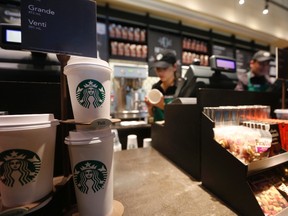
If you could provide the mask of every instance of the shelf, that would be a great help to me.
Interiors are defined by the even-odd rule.
[[[109,37],[111,38],[108,40],[112,41],[116,41],[120,43],[120,42],[133,44],[146,45],[147,45],[147,42],[146,41],[142,41],[138,40],[140,41],[126,39],[113,37]]]
[[[186,49],[182,48],[183,53],[184,52],[188,52],[193,53],[200,55],[209,55],[209,54],[208,50],[207,52],[194,50],[190,49]]]
[[[247,176],[253,175],[262,171],[266,169],[272,168],[276,166],[284,163],[288,161],[288,153],[286,152],[280,154],[269,158],[260,160],[258,161],[253,162],[246,166],[248,167],[247,172]]]
[[[147,60],[147,58],[139,58],[135,57],[121,56],[111,55],[110,59],[125,60],[129,61],[133,61],[146,62]]]

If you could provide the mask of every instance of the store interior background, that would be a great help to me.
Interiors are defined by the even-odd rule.
[[[282,0],[272,1],[268,2],[269,13],[263,16],[262,12],[267,3],[265,0],[255,0],[257,1],[246,0],[244,4],[240,5],[238,0],[219,0],[207,1],[195,0],[191,1],[187,0],[182,1],[164,0],[151,0],[147,1],[141,0],[137,1],[127,0],[116,1],[112,0],[100,0],[96,3],[101,6],[123,11],[130,13],[134,13],[143,17],[143,23],[146,22],[145,17],[148,13],[150,17],[175,24],[181,22],[181,25],[190,26],[205,31],[212,31],[214,33],[228,37],[234,37],[240,40],[249,42],[252,41],[265,47],[273,54],[275,54],[275,47],[284,48],[288,47],[288,40],[287,36],[288,26],[286,20],[288,16],[288,3]],[[148,92],[151,88],[152,84],[156,82],[158,78],[150,75],[144,80],[142,85],[144,92]],[[146,62],[144,65],[139,62],[127,62],[111,58],[110,62],[112,66],[122,64],[131,64],[146,68],[147,66]],[[184,78],[187,69],[186,65],[182,63],[181,74]],[[273,64],[270,72],[275,78],[275,64]],[[132,24],[134,20],[129,20]],[[247,63],[249,58],[248,56]]]
[[[107,36],[109,34],[108,25],[114,22],[110,18],[116,16],[119,23],[123,22],[123,25],[142,26],[146,31],[146,38],[151,24],[147,20],[147,16],[152,20],[157,22],[163,20],[164,24],[159,22],[155,24],[157,31],[157,25],[164,28],[163,32],[172,33],[181,38],[183,33],[174,28],[178,25],[187,26],[202,31],[205,35],[198,32],[195,36],[211,43],[209,32],[223,36],[224,43],[226,39],[228,44],[232,49],[236,49],[230,40],[239,40],[247,42],[249,48],[249,43],[260,45],[251,48],[250,52],[262,48],[268,49],[274,55],[276,47],[283,48],[288,47],[288,25],[286,21],[288,17],[288,3],[284,0],[272,0],[268,1],[269,11],[268,15],[263,15],[262,11],[267,3],[265,0],[246,0],[244,4],[240,5],[238,0],[210,0],[208,1],[196,0],[191,1],[187,0],[180,1],[168,0],[97,0],[98,12],[97,21],[107,25],[97,25],[98,34],[103,30]],[[109,62],[114,70],[114,77],[116,69],[114,65],[118,65],[130,66],[140,68],[142,74],[140,79],[141,93],[139,97],[143,99],[145,95],[151,88],[152,84],[158,81],[156,75],[150,74],[147,62],[149,59],[149,54],[145,60],[137,61],[140,59],[125,59],[111,56],[110,38],[106,36],[105,41],[100,41],[101,44],[107,43],[108,48],[103,52],[100,52],[100,57]],[[30,77],[36,76],[21,73],[20,74],[18,69],[25,70],[35,66],[20,64],[17,61],[29,58],[29,56],[16,52],[0,49],[0,64],[2,72],[1,77],[1,81],[29,81]],[[20,23],[20,9],[19,11],[20,0],[15,0],[11,1],[1,1],[0,10],[4,17],[9,13],[13,18],[7,21],[14,23]],[[42,61],[42,69],[47,72],[53,70],[55,75],[58,60],[53,54],[49,54],[47,59],[49,60],[48,65],[43,65],[47,63],[44,56],[41,60],[41,55],[36,57],[36,61]],[[55,81],[55,76],[42,71],[42,77],[37,77],[38,81]],[[117,100],[111,104],[112,113],[118,109],[121,100]],[[182,67],[179,71],[181,76],[184,76],[188,65],[183,63],[183,58],[182,61]],[[10,12],[5,12],[5,6],[16,4],[16,9],[10,6]],[[18,71],[13,71],[18,78],[12,77],[12,72],[6,72],[12,68]],[[14,111],[12,107],[7,107],[9,113],[18,113],[19,111]],[[127,101],[125,108],[125,101],[120,110],[127,108]],[[275,67],[273,67],[271,72],[275,77]],[[27,109],[22,109],[23,114],[29,110],[28,106]],[[133,110],[135,107],[130,106],[127,110]],[[116,14],[110,14],[111,11],[117,11]],[[214,54],[210,49],[208,55]],[[115,88],[114,94],[120,91]],[[172,26],[164,26],[167,22]],[[112,95],[112,100],[118,97]],[[120,15],[123,10],[123,19]],[[9,63],[14,61],[16,65]],[[190,38],[194,37],[192,32]],[[134,79],[139,75],[135,74]],[[136,85],[140,85],[137,80]],[[138,19],[135,21],[133,16]],[[144,104],[140,104],[142,108]]]
[[[177,29],[172,29],[179,27],[179,23],[184,26],[195,28],[197,33],[196,38],[201,39],[201,33],[205,33],[202,39],[213,42],[209,36],[211,32],[224,40],[236,50],[230,40],[234,41],[241,40],[246,47],[253,46],[249,51],[256,50],[260,48],[268,49],[271,53],[275,54],[275,47],[288,48],[288,0],[269,0],[269,12],[266,16],[262,14],[266,0],[246,0],[244,5],[239,5],[238,0],[184,0],[180,1],[170,0],[97,0],[99,16],[99,21],[108,24],[114,21],[108,18],[117,14],[117,22],[134,26],[140,24],[146,28],[147,14],[149,14],[149,19],[160,25],[164,23],[169,25],[161,27],[171,28],[169,33],[177,33]],[[61,111],[60,76],[60,64],[55,54],[45,54],[22,51],[5,50],[0,47],[0,111],[6,111],[10,114],[53,113],[57,119],[62,119]],[[218,100],[217,91],[208,93],[210,97],[204,97],[205,101],[198,106],[191,104],[185,107],[178,104],[169,107],[170,122],[166,121],[167,128],[154,124],[154,135],[158,135],[158,140],[151,136],[157,150],[162,153],[186,171],[190,169],[191,175],[197,179],[201,177],[200,161],[200,142],[201,134],[199,130],[213,132],[209,121],[209,129],[205,124],[199,126],[201,112],[200,107],[212,98]],[[159,78],[148,74],[147,58],[141,61],[111,57],[110,48],[108,53],[102,53],[112,66],[134,66],[142,69],[142,87],[146,93]],[[67,155],[63,146],[63,131],[57,130],[57,144],[55,154],[55,176],[61,175],[68,170],[65,160]],[[150,125],[139,127],[132,125],[132,127],[120,128],[119,133],[124,150],[126,148],[127,134],[137,133],[140,140],[150,135]],[[11,10],[10,14],[12,18],[11,22],[20,23],[19,4],[20,0],[10,0],[15,2],[16,10]],[[237,92],[232,91],[220,100],[226,102],[232,99],[234,105]],[[2,20],[3,8],[8,5],[10,1],[0,1],[0,21]],[[247,95],[240,93],[237,97],[237,101],[252,101],[251,97],[247,100]],[[101,29],[101,25],[98,25],[100,32],[105,30],[108,35],[108,25]],[[182,77],[189,65],[182,65]],[[73,118],[71,107],[68,107],[69,118]],[[213,152],[208,149],[207,154],[211,160],[217,158],[214,154],[211,158],[208,153]],[[208,135],[207,143],[211,143],[212,136]],[[117,70],[113,67],[113,79]],[[221,158],[225,164],[230,164],[225,161],[226,157]],[[245,204],[242,196],[236,196],[242,198],[241,203]],[[106,37],[108,47],[110,39]],[[188,125],[188,127],[179,127],[179,125]],[[207,160],[208,165],[214,163]],[[230,176],[234,172],[227,172]],[[233,191],[237,184],[233,184]],[[181,35],[178,31],[178,35],[182,40]],[[223,149],[218,149],[221,154]],[[113,103],[110,107],[113,111]],[[155,25],[153,30],[158,27]],[[188,111],[191,115],[187,116]],[[148,26],[148,30],[152,27]]]
[[[266,16],[262,14],[266,1],[262,0],[246,0],[244,5],[239,5],[238,0],[195,0],[191,1],[185,0],[181,1],[167,0],[97,0],[97,4],[98,20],[105,23],[110,16],[118,15],[117,20],[128,25],[136,26],[140,23],[143,28],[151,29],[151,26],[145,26],[148,13],[150,21],[156,22],[153,30],[157,29],[161,31],[161,27],[166,27],[169,33],[177,33],[177,29],[172,28],[179,28],[179,22],[183,26],[197,30],[197,37],[202,38],[198,34],[205,33],[205,40],[209,41],[209,36],[210,32],[226,39],[229,45],[231,39],[244,41],[248,46],[252,44],[255,50],[262,47],[269,50],[275,54],[275,47],[284,48],[288,48],[288,43],[287,2],[284,0],[274,0],[277,4],[281,4],[281,8],[269,1],[269,12]],[[6,111],[10,114],[53,113],[57,119],[62,119],[61,113],[60,92],[60,66],[55,54],[50,54],[46,55],[21,51],[5,50],[0,47],[0,99],[6,103],[0,103],[0,111]],[[131,60],[129,61],[118,58],[111,58],[108,50],[104,59],[109,61],[112,67],[116,65],[132,66],[131,65],[141,68],[145,73],[141,79],[143,92],[142,96],[151,89],[152,84],[159,80],[157,77],[148,75],[148,70],[147,59],[140,61]],[[12,1],[0,1],[0,21],[4,22],[8,20],[3,20],[8,13],[10,18],[8,22],[20,24],[20,0],[14,0]],[[115,104],[119,105],[119,101],[112,101],[111,106],[111,110],[115,109]],[[187,65],[182,65],[182,76],[184,76]],[[69,118],[73,118],[71,108],[72,107],[68,107]],[[56,159],[61,156],[61,151],[57,151]],[[9,12],[5,11],[6,6],[9,6]],[[170,25],[164,26],[160,26],[164,23]],[[106,29],[104,26],[104,31],[108,31],[108,25]],[[179,39],[182,34],[178,32]],[[114,67],[114,76],[116,71]],[[125,145],[126,138],[123,144]],[[179,48],[181,51],[181,44]],[[9,92],[7,95],[7,88]],[[12,95],[16,96],[11,98]]]
[[[271,45],[272,51],[273,51],[275,47],[288,47],[288,25],[286,21],[288,17],[288,2],[284,0],[272,0],[268,2],[269,12],[266,16],[262,14],[266,1],[264,0],[246,0],[244,5],[239,5],[239,0],[207,0],[209,1],[195,0],[192,1],[188,0],[179,1],[169,0],[140,0],[136,1],[130,0],[98,0],[96,4],[103,5],[108,4],[112,7],[131,12],[136,12],[144,14],[148,12],[150,15],[173,22],[177,22],[181,20],[183,24],[205,29],[207,30],[212,29],[219,32],[228,34],[234,34],[245,40],[254,40],[258,42]]]

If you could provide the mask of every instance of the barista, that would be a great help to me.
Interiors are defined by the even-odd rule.
[[[269,76],[270,66],[270,61],[274,59],[273,58],[270,53],[266,51],[261,50],[255,53],[250,61],[250,70],[247,72],[238,72],[237,77],[238,75],[238,83],[235,88],[235,90],[243,91],[244,90],[259,92],[269,91],[267,90],[272,86],[272,82]]]
[[[153,64],[152,66],[160,80],[156,83],[152,85],[152,89],[158,89],[163,95],[163,96],[158,104],[151,104],[148,100],[146,96],[145,98],[145,102],[147,106],[149,115],[153,117],[154,117],[154,121],[159,121],[164,120],[164,106],[172,100],[177,88],[176,83],[176,81],[177,61],[175,52],[168,50],[164,50],[158,53],[157,53],[154,59]]]

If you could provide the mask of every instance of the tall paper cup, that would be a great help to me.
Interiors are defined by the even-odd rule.
[[[14,207],[32,203],[48,195],[53,191],[53,178],[54,156],[56,133],[56,127],[59,123],[52,114],[33,115],[6,115],[0,116],[0,169],[1,175],[0,188],[3,207]]]
[[[76,122],[89,122],[92,120],[100,118],[110,118],[110,100],[111,76],[112,70],[109,66],[108,63],[100,59],[94,58],[90,58],[78,57],[72,56],[68,62],[64,69],[64,73],[67,77],[68,84],[74,118]]]
[[[113,153],[113,134],[109,128],[105,129],[90,131],[70,131],[68,137],[66,137],[65,142],[68,146],[71,166],[79,214],[81,216],[107,216],[112,214],[113,208],[113,173],[112,169]]]

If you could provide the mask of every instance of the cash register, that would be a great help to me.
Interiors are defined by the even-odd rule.
[[[237,84],[236,63],[235,59],[228,57],[214,55],[210,57],[210,67],[204,66],[194,65],[190,65],[184,77],[184,83],[178,97],[195,97],[197,92],[201,88],[224,89],[229,89],[233,90]]]

